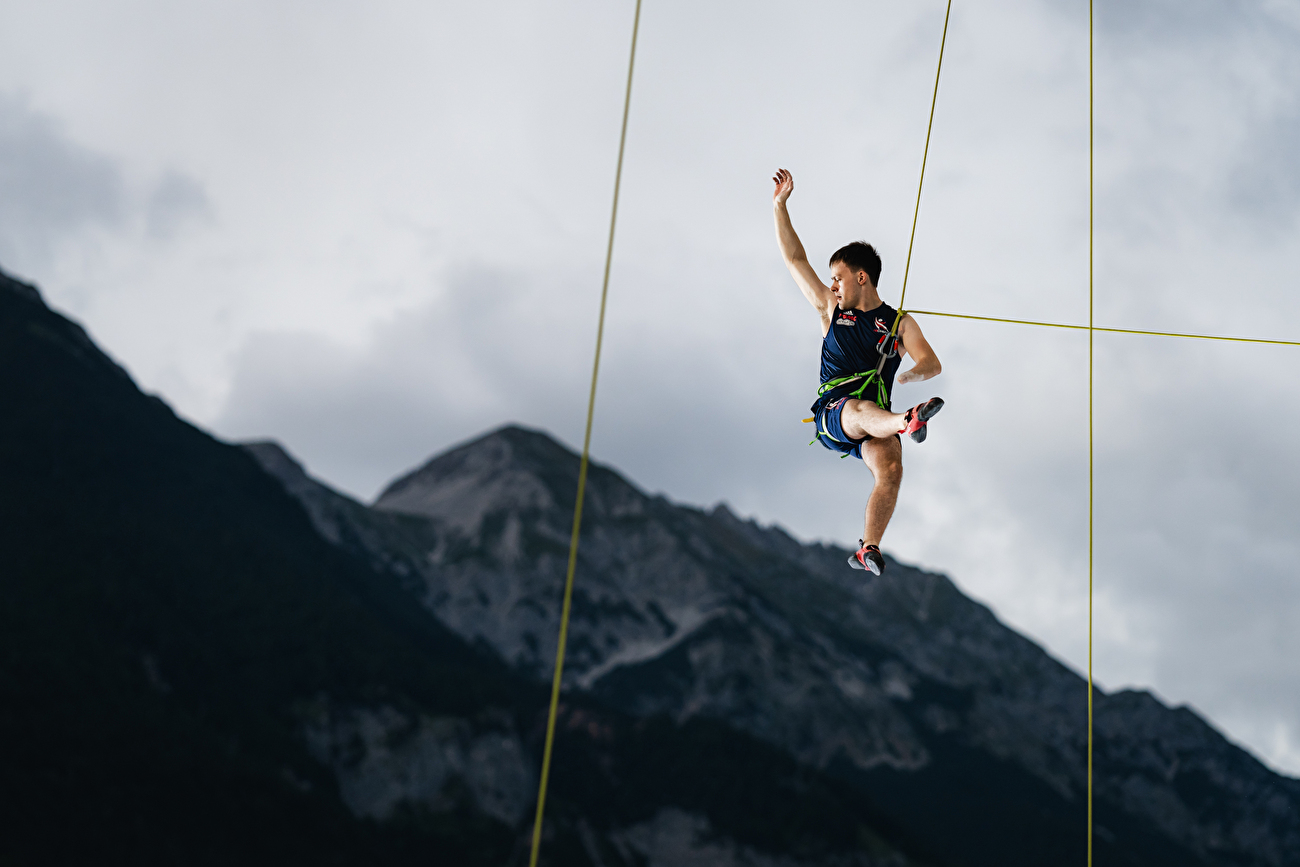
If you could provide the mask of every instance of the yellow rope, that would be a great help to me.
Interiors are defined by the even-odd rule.
[[[635,10],[612,207],[602,287],[596,344],[576,498],[554,673],[548,717],[529,865],[536,867],[539,855],[544,810],[552,753],[576,566],[581,520],[589,462],[589,453],[609,282],[631,95],[641,2],[637,0]]]
[[[1300,346],[1300,341],[1292,341],[1276,339],[1251,338],[1172,332],[1153,331],[1102,327],[1093,327],[1093,331],[1099,332],[1122,333],[1154,336],[1177,337],[1195,339],[1265,344]]]
[[[946,37],[951,11],[952,0],[948,0],[946,10],[931,105],[915,207],[898,310],[889,333],[889,341],[896,336],[904,314],[904,305],[917,224],[930,143],[944,53],[946,45]],[[875,373],[878,382],[882,376],[885,365],[891,356],[881,352]],[[896,344],[890,348],[896,349]]]
[[[1238,337],[1178,332],[1172,332],[1130,329],[1111,327],[1078,325],[1040,321],[1015,319],[912,309],[905,312],[909,314],[930,315],[944,317],[1074,330],[1183,338],[1205,340],[1296,346],[1300,346],[1300,341],[1259,338]]]
[[[1094,319],[1094,159],[1095,147],[1094,124],[1094,25],[1093,12],[1094,0],[1089,0],[1089,221],[1088,225],[1089,351],[1089,403],[1088,410],[1089,432],[1089,499],[1088,522],[1088,674],[1087,793],[1087,867],[1092,867],[1093,859],[1093,748],[1094,744],[1093,721],[1093,636],[1094,512],[1094,344],[1095,340]]]
[[[948,0],[943,30],[930,111],[918,189],[902,287],[900,296],[899,311],[890,334],[895,333],[902,316],[902,309],[904,304],[918,218],[929,146],[937,101],[937,95],[946,41],[946,37],[951,9],[952,0]]]

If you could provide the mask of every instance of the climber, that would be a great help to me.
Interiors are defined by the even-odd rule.
[[[900,384],[931,379],[941,372],[940,362],[911,315],[904,315],[899,322],[897,310],[883,303],[876,291],[882,262],[874,248],[865,242],[853,242],[839,249],[830,258],[831,286],[823,284],[813,269],[793,226],[785,203],[795,188],[791,172],[777,169],[773,199],[777,238],[787,268],[807,299],[820,313],[823,337],[819,395],[812,408],[817,440],[833,451],[861,458],[876,480],[865,511],[863,538],[848,564],[880,576],[886,566],[878,545],[894,510],[902,476],[901,434],[906,433],[918,444],[926,439],[928,421],[944,406],[937,396],[902,413],[891,412],[891,387],[903,355],[911,355],[915,366],[897,375]]]

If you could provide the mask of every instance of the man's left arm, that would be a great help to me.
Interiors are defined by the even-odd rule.
[[[940,374],[942,370],[941,363],[913,317],[909,314],[902,319],[899,330],[899,337],[904,355],[910,355],[914,361],[914,367],[897,375],[897,382],[902,383],[918,382],[930,379]]]

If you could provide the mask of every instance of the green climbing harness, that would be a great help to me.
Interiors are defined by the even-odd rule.
[[[890,405],[889,397],[882,373],[883,364],[876,369],[868,372],[857,373],[847,376],[834,378],[823,383],[818,390],[819,397],[841,386],[859,379],[863,380],[862,384],[848,395],[854,399],[865,399],[864,394],[870,385],[875,384],[877,391],[874,400],[882,408],[888,410]],[[885,356],[886,361],[893,354]]]
[[[881,366],[874,370],[831,379],[822,384],[818,390],[819,399],[835,389],[860,379],[862,382],[860,386],[846,396],[856,400],[869,399],[864,395],[873,383],[876,387],[875,403],[887,411],[890,407],[889,395],[882,375],[883,361],[892,355],[883,358]],[[810,445],[815,444],[820,436],[835,442],[843,442],[825,430],[824,424],[818,423],[816,416],[803,421],[816,423],[817,429]],[[846,452],[841,458],[848,457]]]

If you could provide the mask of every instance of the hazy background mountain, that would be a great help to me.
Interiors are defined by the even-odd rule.
[[[370,508],[315,482],[277,445],[230,446],[210,438],[146,394],[74,324],[46,308],[34,288],[0,275],[0,397],[8,417],[0,441],[0,542],[10,557],[0,582],[0,735],[7,770],[0,852],[6,863],[261,863],[504,864],[523,858],[545,708],[544,690],[578,458],[544,433],[508,426],[438,457],[394,483]],[[801,544],[781,530],[648,496],[607,467],[593,469],[545,863],[573,865],[992,865],[1058,863],[1081,856],[1085,686],[1082,679],[959,592],[946,578],[892,561],[886,578],[864,585],[835,546]],[[1145,692],[1097,693],[1097,854],[1117,864],[1295,864],[1300,845],[1300,783],[1274,774],[1187,708],[1170,709]]]

